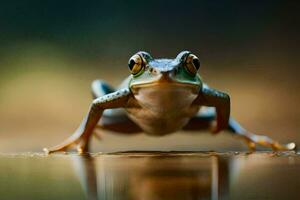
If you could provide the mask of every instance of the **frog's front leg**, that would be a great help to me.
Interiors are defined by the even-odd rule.
[[[230,116],[230,98],[227,94],[205,86],[199,92],[198,96],[193,103],[194,105],[203,106],[215,107],[216,114],[215,112],[214,116],[215,120],[216,123],[212,127],[212,132],[216,133],[227,128]],[[207,117],[211,119],[211,117],[207,116],[205,117]],[[203,120],[206,121],[208,120]]]
[[[70,136],[70,137],[60,144],[49,149],[45,148],[44,151],[48,153],[67,150],[69,148],[74,145],[78,145],[77,148],[78,152],[84,152],[88,151],[90,138],[93,132],[93,131],[102,115],[103,111],[106,109],[118,108],[122,107],[126,107],[129,97],[130,99],[131,93],[127,87],[126,89],[122,89],[117,91],[100,97],[93,100],[87,115],[84,119],[79,127],[74,134]]]

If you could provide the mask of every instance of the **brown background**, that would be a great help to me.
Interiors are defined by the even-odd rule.
[[[0,12],[0,146],[0,152],[39,151],[44,147],[52,146],[63,140],[77,128],[91,101],[90,84],[93,79],[102,78],[115,85],[128,75],[127,62],[130,56],[140,50],[146,50],[156,57],[175,57],[180,51],[188,49],[200,57],[202,63],[200,74],[210,86],[229,93],[232,100],[232,115],[246,127],[255,132],[266,134],[283,142],[297,141],[300,145],[299,73],[299,30],[298,3],[283,3],[279,1],[242,3],[217,3],[206,1],[185,3],[180,1],[148,2],[132,1],[124,3],[118,1],[79,3],[69,3],[65,1],[31,1],[23,2],[11,1],[1,3]],[[189,134],[182,132],[162,138],[148,137],[142,135],[127,137],[104,132],[102,143],[94,142],[93,151],[138,150],[238,150],[245,149],[242,143],[226,134],[211,136],[207,134]]]

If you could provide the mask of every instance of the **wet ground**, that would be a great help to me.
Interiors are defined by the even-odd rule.
[[[0,199],[6,200],[21,199],[110,199],[116,200],[121,199],[147,200],[166,199],[281,199],[300,199],[300,154],[289,152],[276,153],[268,152],[259,152],[250,154],[234,152],[227,153],[205,152],[124,152],[120,153],[76,155],[78,154],[55,154],[51,155],[27,153],[23,154],[0,154]]]

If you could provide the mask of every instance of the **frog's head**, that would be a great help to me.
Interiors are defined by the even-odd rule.
[[[134,92],[138,92],[140,89],[158,86],[169,86],[181,88],[187,88],[195,93],[197,93],[202,86],[202,82],[198,72],[200,65],[200,61],[195,55],[188,51],[184,51],[178,54],[175,59],[153,59],[149,53],[141,51],[132,56],[129,60],[128,65],[132,75],[129,84],[130,89]]]

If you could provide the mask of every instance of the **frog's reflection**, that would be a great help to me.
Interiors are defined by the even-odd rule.
[[[124,155],[106,155],[95,157],[88,155],[74,157],[74,166],[87,199],[143,199],[147,200],[164,199],[217,199],[221,197],[226,199],[228,194],[229,177],[228,174],[229,169],[228,165],[229,163],[228,159],[221,158],[216,156],[199,157],[195,156],[154,156]]]
[[[97,189],[97,173],[96,169],[95,160],[89,155],[82,155],[84,156],[79,156],[73,157],[73,165],[76,173],[78,177],[82,188],[87,198],[93,200],[93,199],[97,199],[98,194]]]

